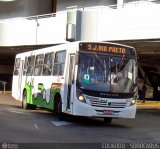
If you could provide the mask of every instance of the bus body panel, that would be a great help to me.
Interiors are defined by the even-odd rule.
[[[17,75],[13,75],[12,86],[12,95],[15,99],[20,100],[21,100],[21,95],[23,80],[24,80],[22,75],[23,71],[23,64],[24,60],[23,62],[23,56],[21,60],[19,57],[19,69],[17,71]],[[13,73],[15,73],[14,71]]]
[[[31,91],[30,93],[32,98],[32,100],[28,103],[33,104],[45,107],[50,109],[52,108],[53,110],[53,105],[50,97],[51,87],[52,82],[51,82],[47,80],[51,80],[51,77],[38,77],[36,76],[31,79],[33,79],[32,83],[34,84],[32,84],[33,88],[32,86]],[[41,88],[38,87],[41,85]]]
[[[16,98],[14,99],[20,100],[19,97],[19,96],[18,92],[19,94],[18,89],[18,84],[19,76],[15,76],[13,77],[12,86],[12,97]]]

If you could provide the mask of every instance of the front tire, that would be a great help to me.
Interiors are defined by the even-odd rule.
[[[110,124],[112,120],[112,118],[108,117],[106,118],[104,118],[104,122],[105,126],[106,124]]]
[[[54,111],[57,116],[58,116],[59,120],[64,120],[64,114],[62,112],[62,104],[61,99],[58,95],[54,102]]]

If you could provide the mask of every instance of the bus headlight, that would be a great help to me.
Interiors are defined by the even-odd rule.
[[[137,101],[138,97],[138,93],[136,92],[133,98],[132,100],[131,98],[130,106],[135,105]]]
[[[131,106],[136,104],[137,98],[137,96],[134,96],[133,100],[132,98],[130,104]]]
[[[85,103],[86,101],[84,96],[82,92],[80,91],[82,90],[77,89],[77,96],[78,100]]]
[[[134,99],[131,100],[131,105],[132,105],[136,104],[136,100]]]
[[[78,98],[80,101],[85,102],[85,97],[82,95],[81,94]]]

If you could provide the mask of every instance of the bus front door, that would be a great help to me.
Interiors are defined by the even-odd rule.
[[[71,101],[73,98],[73,94],[74,92],[72,86],[73,86],[74,74],[74,68],[75,58],[75,54],[70,54],[69,59],[69,67],[68,80],[68,84],[67,99],[67,105],[66,110],[69,111],[71,110]]]

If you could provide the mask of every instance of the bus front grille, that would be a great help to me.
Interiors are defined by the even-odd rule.
[[[115,101],[117,102],[115,102],[113,98],[113,101],[109,100],[110,99],[95,97],[85,95],[87,96],[85,96],[87,104],[90,104],[92,106],[100,107],[115,108],[122,108],[126,107],[127,103],[127,102],[122,101],[120,102]]]

